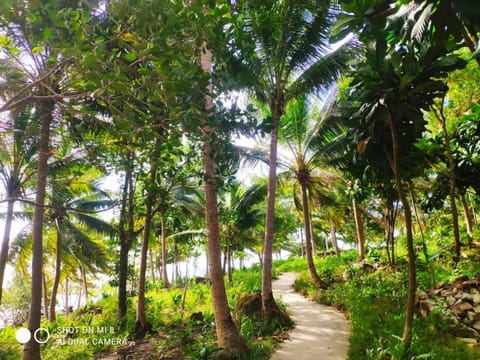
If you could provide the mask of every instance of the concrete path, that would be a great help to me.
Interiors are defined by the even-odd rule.
[[[273,282],[273,287],[274,297],[280,300],[287,305],[291,317],[295,324],[294,328],[289,333],[289,339],[281,344],[275,353],[271,356],[270,360],[343,360],[347,359],[349,330],[349,324],[344,315],[340,312],[333,308],[312,302],[295,292],[292,287],[294,281],[297,275],[293,273],[283,273],[278,279]]]

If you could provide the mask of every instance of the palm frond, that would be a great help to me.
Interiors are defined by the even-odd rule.
[[[349,61],[355,53],[358,46],[356,40],[353,38],[341,46],[329,53],[323,56],[305,70],[300,75],[292,84],[288,89],[287,100],[293,99],[311,92],[325,90],[335,81],[346,67]]]

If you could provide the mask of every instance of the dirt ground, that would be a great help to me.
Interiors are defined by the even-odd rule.
[[[287,305],[291,318],[295,322],[295,326],[289,333],[289,340],[283,342],[275,353],[271,356],[270,360],[346,360],[348,351],[349,323],[343,314],[334,308],[314,303],[306,299],[294,291],[292,287],[296,274],[292,273],[283,273],[278,279],[273,282],[274,297],[280,300]]]

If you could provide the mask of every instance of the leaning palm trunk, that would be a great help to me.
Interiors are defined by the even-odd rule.
[[[7,208],[3,238],[0,253],[0,303],[1,305],[3,283],[6,265],[8,257],[9,244],[9,240],[11,231],[11,226],[13,221],[14,199],[8,199]]]
[[[39,149],[36,186],[36,191],[33,222],[32,241],[31,286],[31,300],[28,324],[28,328],[32,334],[40,327],[41,315],[42,287],[43,244],[43,230],[44,208],[47,178],[49,153],[50,127],[53,117],[54,103],[45,101],[39,109],[41,114],[41,124],[39,144]],[[32,338],[24,347],[22,356],[22,360],[38,360],[41,358],[40,351],[40,344],[36,341]]]
[[[216,190],[217,185],[216,178],[215,162],[211,154],[211,127],[206,123],[201,130],[204,138],[203,147],[203,156],[205,176],[205,217],[207,233],[207,244],[209,264],[208,263],[212,285],[211,290],[216,326],[217,342],[223,353],[228,357],[234,357],[246,351],[246,346],[245,342],[239,333],[232,319],[228,305],[224,281],[221,260],[220,233],[218,219],[217,196]],[[201,53],[200,60],[202,69],[207,73],[211,73],[212,59],[212,55],[204,43],[201,49]],[[213,102],[210,95],[212,91],[211,84],[208,88],[209,94],[205,96],[205,109],[208,113],[213,107]]]
[[[161,222],[161,233],[162,263],[162,279],[164,284],[164,288],[169,288],[170,284],[169,284],[167,268],[167,248],[166,241],[167,243],[166,229],[165,216],[164,211],[162,211],[160,220]]]
[[[312,226],[310,220],[310,214],[308,201],[307,188],[305,183],[301,182],[302,203],[304,223],[305,240],[306,244],[306,251],[307,263],[310,275],[313,282],[316,287],[327,288],[326,284],[320,279],[316,270],[315,265],[312,254]]]
[[[364,234],[363,223],[360,212],[359,211],[358,205],[355,198],[352,198],[352,205],[354,217],[356,231],[358,244],[358,249],[359,253],[358,257],[358,261],[361,261],[365,259],[365,243]]]
[[[392,169],[399,198],[402,203],[404,212],[407,241],[408,263],[408,282],[407,303],[405,317],[405,322],[403,331],[402,342],[406,353],[411,345],[413,329],[413,319],[415,306],[416,284],[416,276],[415,253],[413,241],[412,224],[412,216],[410,206],[404,191],[401,176],[398,156],[399,152],[398,147],[398,136],[394,121],[391,118],[390,123],[390,127],[392,143]]]
[[[49,321],[53,323],[56,319],[56,299],[59,285],[60,281],[61,269],[62,259],[61,261],[62,249],[62,244],[60,228],[57,220],[56,223],[56,228],[57,232],[56,237],[56,254],[55,273],[53,286],[50,301]]]
[[[335,253],[338,257],[340,253],[336,233],[336,226],[334,221],[333,218],[330,218],[330,226],[332,243],[335,250]]]
[[[469,246],[473,245],[472,244],[473,236],[472,217],[464,194],[461,194],[460,197],[464,213],[466,229],[467,233]]]

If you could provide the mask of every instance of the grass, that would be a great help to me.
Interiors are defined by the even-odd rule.
[[[395,272],[385,268],[370,274],[362,274],[351,267],[352,253],[347,253],[339,257],[319,259],[316,263],[319,274],[333,285],[325,291],[313,288],[306,269],[301,273],[294,285],[297,290],[318,302],[334,306],[345,311],[350,320],[351,330],[349,360],[418,359],[445,360],[471,360],[480,358],[479,350],[468,350],[465,344],[450,334],[448,324],[440,314],[433,312],[424,320],[415,317],[412,345],[408,354],[403,354],[401,339],[404,322],[404,313],[406,301],[407,271],[405,265],[399,265]],[[459,275],[461,270],[453,272],[450,264],[437,261],[434,265],[435,274],[439,281],[447,281]],[[431,282],[429,268],[421,263],[418,267],[419,288],[429,289]],[[347,281],[342,280],[342,273],[349,271],[353,278]]]

